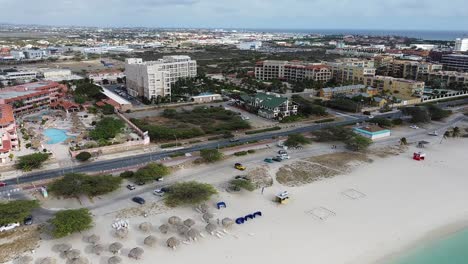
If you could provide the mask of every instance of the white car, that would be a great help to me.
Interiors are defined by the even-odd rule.
[[[290,159],[290,156],[287,154],[281,154],[277,156],[283,160],[288,159]]]
[[[0,232],[8,231],[20,226],[19,222],[15,223],[13,223],[6,225],[0,227]]]
[[[368,117],[369,119],[373,119],[375,117],[373,115],[369,115]]]
[[[415,129],[419,129],[419,127],[415,125],[411,125],[410,128]]]
[[[162,197],[164,194],[164,193],[161,189],[157,189],[153,191],[153,193],[154,195]]]

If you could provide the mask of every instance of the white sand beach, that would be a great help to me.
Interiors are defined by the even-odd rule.
[[[174,250],[167,248],[164,243],[169,236],[178,236],[173,232],[163,236],[156,228],[173,215],[195,218],[197,229],[204,231],[204,225],[199,214],[191,208],[173,209],[146,217],[134,217],[130,219],[130,236],[122,241],[113,236],[111,226],[116,214],[102,214],[96,211],[95,227],[83,234],[77,234],[61,240],[43,240],[33,255],[35,259],[50,256],[56,257],[61,264],[66,262],[50,249],[57,243],[69,242],[93,263],[105,264],[111,255],[108,251],[99,256],[89,253],[89,245],[82,240],[83,235],[98,234],[106,248],[109,243],[119,241],[125,245],[121,253],[123,263],[178,263],[199,262],[208,263],[312,263],[343,264],[382,263],[381,259],[408,247],[420,239],[430,236],[438,236],[454,224],[458,227],[468,219],[467,192],[468,176],[466,172],[468,157],[468,139],[448,139],[441,144],[433,143],[426,148],[427,158],[424,162],[411,160],[413,151],[421,150],[412,146],[402,155],[383,158],[373,158],[374,162],[361,165],[350,173],[319,181],[299,187],[284,187],[277,183],[266,189],[263,196],[259,189],[252,193],[231,193],[221,192],[217,198],[212,200],[211,211],[216,214],[214,219],[228,217],[234,218],[258,211],[262,212],[263,216],[229,229],[229,233],[220,238],[205,233],[205,237],[189,245],[182,244]],[[138,223],[150,221],[155,227],[151,233],[159,239],[157,247],[152,248],[143,245],[143,240],[148,235],[138,230]],[[274,195],[284,189],[291,193],[290,204],[280,205],[272,202]],[[127,257],[128,251],[137,245],[145,250],[142,260],[132,260]],[[229,208],[219,210],[215,209],[213,203],[223,200]]]

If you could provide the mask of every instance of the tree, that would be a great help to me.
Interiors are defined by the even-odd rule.
[[[50,220],[53,229],[52,233],[55,238],[59,238],[64,237],[76,232],[80,232],[92,228],[92,218],[90,213],[88,209],[82,208],[81,209],[71,210],[66,210],[60,211],[55,214],[54,218]]]
[[[380,127],[387,128],[392,127],[393,124],[391,120],[386,118],[374,118],[368,122],[374,123],[380,126]]]
[[[102,111],[104,115],[110,115],[115,113],[115,107],[109,104],[106,104],[102,107]]]
[[[119,174],[121,175],[118,175],[122,178],[133,178],[135,174],[133,171],[125,171]]]
[[[10,153],[8,157],[10,158],[10,161],[12,161],[14,157],[14,154],[12,153]]]
[[[348,148],[354,151],[361,151],[366,149],[372,144],[372,140],[363,136],[356,134],[355,133],[352,137],[348,138],[345,142]]]
[[[15,165],[16,168],[25,171],[30,171],[33,169],[40,168],[45,161],[49,159],[49,154],[45,153],[35,153],[31,154],[22,156],[19,156]]]
[[[411,122],[416,123],[425,123],[430,122],[431,118],[429,113],[427,109],[423,107],[419,107],[417,106],[415,107],[407,107],[402,109],[402,111],[404,114],[411,115],[412,119],[411,118]]]
[[[107,140],[108,139],[114,138],[125,126],[124,122],[122,120],[113,118],[111,117],[105,117],[98,122],[96,123],[95,128],[94,130],[90,131],[89,136],[90,134],[90,137],[96,140],[103,139]]]
[[[202,159],[206,162],[210,162],[209,163],[218,161],[222,159],[223,158],[223,154],[216,149],[205,149],[200,151],[200,155]]]
[[[0,226],[12,223],[21,222],[28,216],[30,215],[32,210],[39,207],[39,203],[35,200],[15,200],[13,201],[9,201],[5,203],[0,203]]]
[[[445,110],[435,105],[431,104],[430,104],[426,106],[426,107],[432,120],[440,120],[450,116],[452,113],[453,112],[449,110]]]
[[[403,136],[400,140],[400,145],[407,145],[408,143],[406,138],[404,137]]]
[[[255,190],[255,186],[250,180],[242,179],[234,179],[229,182],[229,189],[231,189],[233,191],[239,191],[242,189],[244,189],[248,191],[252,191]]]
[[[451,132],[447,130],[447,132],[446,130],[443,136],[443,138],[446,138],[451,137]]]
[[[80,152],[75,158],[80,161],[83,162],[88,160],[92,157],[91,153],[84,151],[85,152]]]
[[[169,168],[162,164],[155,163],[151,163],[147,165],[146,166],[139,169],[135,172],[134,177],[135,181],[139,183],[144,183],[152,181],[157,180],[169,174],[170,172]]]
[[[170,190],[167,194],[165,200],[166,205],[173,207],[181,205],[194,205],[202,203],[208,201],[212,195],[217,194],[216,189],[212,185],[193,181],[188,182],[180,182],[175,184],[171,186]]]
[[[120,186],[122,182],[122,177],[115,177],[111,175],[102,175],[90,176],[85,174],[77,173],[69,173],[62,178],[55,181],[49,185],[49,191],[54,194],[58,196],[71,197],[77,197],[81,195],[92,196],[90,197],[106,194],[113,191],[117,190]]]
[[[455,137],[459,137],[461,132],[459,127],[454,127],[452,131],[452,136]]]
[[[284,145],[288,146],[289,147],[296,147],[301,145],[310,144],[311,140],[305,137],[301,134],[292,134],[290,135],[289,135],[287,140],[285,141]]]

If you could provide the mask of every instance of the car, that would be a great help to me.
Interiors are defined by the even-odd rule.
[[[428,135],[433,136],[438,136],[438,132],[437,131],[433,131],[433,132],[428,133]]]
[[[134,202],[142,205],[145,204],[145,200],[143,198],[136,196],[138,197],[133,197],[132,200]]]
[[[411,125],[410,128],[414,129],[418,129],[420,128],[416,125]]]
[[[273,158],[272,159],[272,160],[277,162],[281,162],[284,160],[280,157],[278,156]]]
[[[137,185],[141,186],[146,184],[146,182],[142,181],[138,182],[137,181]]]
[[[287,151],[283,150],[279,150],[278,153],[279,154],[281,155],[288,154]]]
[[[8,231],[20,226],[19,222],[15,223],[13,223],[2,226],[0,226],[0,232]]]
[[[127,185],[127,187],[126,185],[127,189],[131,190],[135,190],[135,186],[133,185]]]
[[[161,191],[165,193],[169,193],[170,191],[170,187],[163,187],[159,189],[161,190]]]
[[[282,154],[277,156],[284,160],[285,159],[290,159],[290,156],[286,154]]]
[[[244,167],[241,163],[236,163],[234,166],[234,168],[239,170],[244,171],[246,169],[245,165]]]
[[[228,141],[233,142],[237,142],[240,140],[237,138],[232,138]]]
[[[248,180],[250,179],[245,176],[241,175],[237,175],[236,177],[235,175],[235,179],[240,180],[238,179],[244,180]]]
[[[371,115],[371,112],[369,111],[364,111],[363,114],[366,115]]]
[[[4,182],[0,182],[0,187],[4,187],[8,185]]]
[[[32,225],[33,223],[33,217],[34,216],[30,215],[26,217],[23,222],[25,226],[26,225]]]
[[[266,158],[265,157],[264,162],[269,163],[273,163],[273,162],[272,158]]]
[[[160,189],[155,189],[153,192],[154,195],[162,197],[164,194],[164,192]]]
[[[373,115],[369,115],[368,117],[369,119],[373,119],[375,117]]]

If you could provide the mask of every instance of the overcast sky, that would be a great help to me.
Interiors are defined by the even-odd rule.
[[[327,29],[409,29],[446,30],[468,30],[468,0],[305,0],[0,0],[0,22],[6,23],[27,24],[104,26],[138,26],[161,27],[200,27],[223,28]]]

